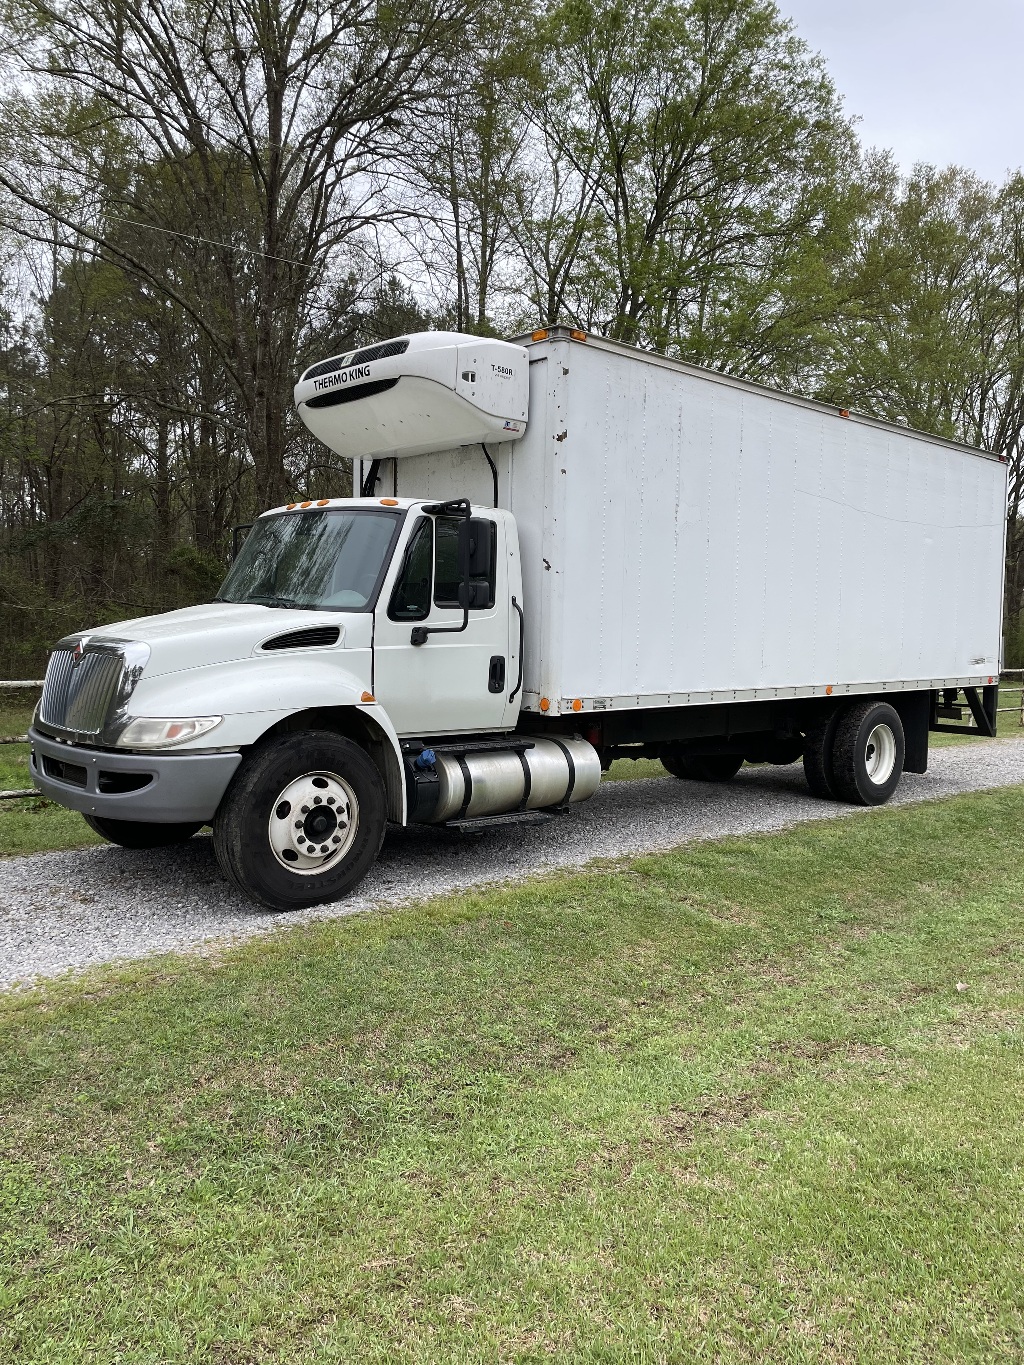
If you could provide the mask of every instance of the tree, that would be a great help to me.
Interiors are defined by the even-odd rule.
[[[457,41],[478,0],[392,0],[386,7],[367,0],[217,0],[197,8],[169,0],[16,0],[14,57],[31,92],[17,120],[7,119],[21,143],[0,180],[31,211],[62,223],[69,233],[187,312],[208,339],[240,397],[259,501],[272,503],[286,491],[287,413],[295,358],[309,300],[342,250],[394,212],[372,191],[371,172],[394,147],[398,133],[436,91],[445,52]],[[160,163],[183,211],[220,274],[222,315],[184,281],[154,268],[148,251],[117,237],[106,225],[121,220],[163,228],[122,166]],[[85,215],[100,188],[103,214]]]
[[[778,309],[774,293],[794,270],[793,261],[828,225],[840,179],[852,158],[853,141],[826,73],[766,0],[563,0],[546,20],[547,71],[555,73],[543,107],[544,135],[575,179],[574,211],[564,219],[564,257],[574,259],[572,283],[547,290],[551,306],[567,307],[580,320],[617,338],[680,353],[704,363],[743,369],[746,343],[764,332]],[[592,246],[588,260],[577,251],[584,239]]]

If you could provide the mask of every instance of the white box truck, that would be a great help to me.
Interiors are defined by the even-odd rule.
[[[670,774],[697,784],[730,780],[743,762],[802,764],[818,796],[871,805],[886,801],[905,770],[925,772],[930,730],[995,731],[1000,650],[1007,463],[998,456],[560,327],[509,342],[441,332],[407,336],[323,361],[304,372],[294,390],[301,419],[336,453],[353,461],[355,497],[299,501],[264,513],[249,531],[215,602],[69,636],[54,648],[31,735],[33,781],[47,797],[79,811],[106,838],[132,848],[176,842],[210,823],[223,872],[263,905],[285,910],[344,896],[374,863],[389,821],[435,823],[466,831],[545,821],[596,791],[602,768],[618,757],[658,756]]]

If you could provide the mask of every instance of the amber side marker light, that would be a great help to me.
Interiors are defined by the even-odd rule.
[[[373,694],[367,691],[363,691],[361,695],[361,702],[366,703],[375,703],[375,698]]]
[[[578,712],[582,710],[583,703],[581,699],[574,699],[572,702],[572,709],[574,712]]]
[[[850,417],[850,413],[848,409],[839,408],[839,417],[848,419]]]
[[[398,506],[398,500],[393,498],[381,498],[380,501],[381,505],[388,506]]]
[[[550,707],[550,702],[548,698],[542,697],[539,704],[539,709],[543,712],[547,712]]]
[[[548,339],[549,332],[545,329],[537,329],[531,333],[531,341],[538,342]]]
[[[832,685],[827,685],[825,689],[826,695],[831,695],[833,691]]]

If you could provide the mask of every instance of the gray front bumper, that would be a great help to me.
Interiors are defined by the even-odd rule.
[[[242,757],[241,753],[156,753],[148,755],[98,750],[52,740],[33,729],[29,732],[32,780],[37,789],[50,800],[77,811],[112,819],[158,823],[210,822]],[[79,770],[74,781],[55,775],[58,762]],[[144,779],[150,779],[132,791],[102,790]],[[45,759],[51,760],[51,772],[46,772]]]

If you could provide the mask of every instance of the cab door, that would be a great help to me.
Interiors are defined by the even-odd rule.
[[[388,713],[399,735],[411,737],[502,730],[515,678],[510,679],[508,540],[504,512],[473,514],[494,522],[493,553],[488,571],[474,578],[474,598],[482,604],[471,606],[466,630],[429,633],[422,644],[412,644],[412,631],[418,627],[459,627],[463,621],[457,559],[459,518],[412,512],[404,549],[380,597],[375,615],[374,644],[374,696]]]

